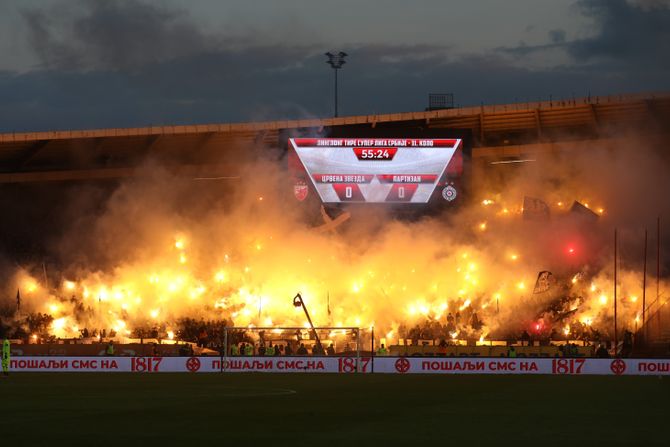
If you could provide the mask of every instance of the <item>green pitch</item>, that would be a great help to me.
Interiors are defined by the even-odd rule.
[[[670,445],[668,418],[670,406],[670,378],[646,377],[490,376],[284,374],[162,374],[147,375],[117,374],[23,373],[0,378],[2,408],[0,440],[1,445],[76,445],[125,447],[132,445],[232,446],[365,445],[498,445],[625,446],[638,445]]]

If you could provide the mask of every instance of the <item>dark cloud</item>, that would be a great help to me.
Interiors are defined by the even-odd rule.
[[[548,32],[549,38],[552,43],[557,44],[565,42],[566,38],[566,33],[564,30],[560,29],[554,29],[556,30],[551,30]]]
[[[324,49],[316,45],[256,44],[251,37],[206,34],[186,13],[138,0],[110,0],[97,2],[76,2],[77,8],[23,10],[33,48],[42,58],[44,67],[23,73],[0,72],[0,132],[35,130],[160,125],[320,117],[332,115],[332,71],[325,62]],[[552,42],[540,47],[523,45],[481,54],[455,56],[447,45],[370,45],[341,48],[349,54],[348,62],[339,74],[341,114],[366,114],[421,110],[426,106],[428,93],[454,93],[457,105],[473,105],[568,97],[668,89],[669,78],[654,59],[647,62],[644,69],[632,70],[619,59],[637,55],[615,57],[610,28],[623,26],[623,11],[635,10],[634,27],[639,29],[647,14],[660,12],[645,6],[594,0],[580,2],[577,9],[595,20],[601,28],[592,38],[565,42],[565,33],[555,29],[548,34]],[[537,52],[560,50],[574,54],[575,64],[532,70],[519,61]],[[668,33],[651,25],[657,31],[641,32],[641,39],[661,52],[661,46],[648,41],[652,35]]]
[[[550,50],[559,49],[563,49],[564,45],[561,43],[555,43],[540,45],[528,45],[524,42],[520,42],[516,47],[498,47],[493,50],[497,53],[507,55],[517,58],[521,58],[546,52]]]
[[[37,10],[26,10],[22,15],[28,30],[28,42],[35,53],[46,67],[63,67],[74,68],[79,66],[80,62],[77,56],[68,45],[53,37],[51,14],[45,11]]]
[[[670,45],[670,5],[666,2],[644,2],[632,3],[625,0],[581,0],[575,5],[582,14],[592,19],[600,30],[595,36],[567,43],[567,52],[580,61],[591,61],[604,58],[626,65],[635,65],[639,69],[655,69],[662,68],[666,70],[670,68],[670,62],[667,56]]]
[[[562,50],[573,59],[577,67],[586,64],[601,64],[601,69],[625,71],[649,71],[670,70],[670,60],[667,56],[667,48],[670,48],[670,4],[666,1],[653,0],[633,2],[625,0],[580,0],[573,5],[579,14],[592,20],[596,31],[593,36],[574,40],[567,41],[564,30],[553,30],[548,33],[550,44],[530,46],[522,44],[516,47],[502,47],[495,49],[499,53],[519,58],[543,53],[552,50]]]
[[[187,12],[136,0],[108,0],[90,1],[80,0],[74,9],[65,4],[57,4],[46,10],[36,9],[26,9],[21,12],[27,26],[29,41],[33,49],[41,58],[45,66],[64,70],[91,69],[127,70],[211,49],[218,43],[212,36],[205,36],[191,20]]]

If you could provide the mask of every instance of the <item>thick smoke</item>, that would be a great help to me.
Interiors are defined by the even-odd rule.
[[[358,214],[336,232],[324,233],[313,228],[311,212],[291,197],[285,163],[259,158],[243,166],[237,179],[203,181],[174,176],[153,162],[145,164],[145,176],[122,183],[94,214],[79,208],[86,199],[64,208],[66,231],[50,249],[57,252],[58,270],[45,276],[40,266],[15,269],[6,285],[4,309],[13,309],[16,290],[20,290],[21,310],[14,319],[33,311],[52,315],[51,334],[76,337],[83,328],[114,330],[122,336],[131,336],[138,327],[158,326],[169,333],[180,318],[226,319],[240,326],[304,325],[304,316],[291,305],[294,294],[300,291],[317,325],[375,327],[389,342],[407,335],[412,327],[433,321],[445,324],[450,313],[462,322],[452,337],[505,338],[535,327],[538,332],[567,333],[594,329],[604,336],[611,334],[613,286],[612,234],[616,226],[620,234],[619,327],[633,330],[641,315],[641,274],[643,230],[650,229],[650,253],[654,253],[656,215],[667,216],[668,162],[654,141],[631,136],[594,144],[586,150],[570,150],[517,165],[490,165],[475,171],[469,204],[457,211],[411,221],[398,219],[390,212],[374,210]],[[550,206],[550,220],[523,220],[521,208],[524,196],[540,198]],[[574,199],[586,204],[600,216],[597,222],[583,222],[568,213]],[[547,292],[533,293],[538,271],[551,271],[556,281]],[[633,144],[636,150],[621,150],[621,144]],[[474,312],[483,325],[472,324]],[[81,197],[92,196],[86,188]]]

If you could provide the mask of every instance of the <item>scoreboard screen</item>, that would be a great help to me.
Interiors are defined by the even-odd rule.
[[[463,140],[446,138],[353,138],[288,138],[289,166],[293,180],[293,191],[297,200],[303,201],[312,193],[317,194],[323,204],[360,203],[417,204],[425,204],[436,201],[447,203],[458,201],[460,190],[459,180],[463,172]]]

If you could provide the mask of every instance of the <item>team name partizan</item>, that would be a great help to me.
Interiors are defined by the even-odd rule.
[[[423,178],[419,175],[394,175],[393,178],[393,183],[421,183]]]

